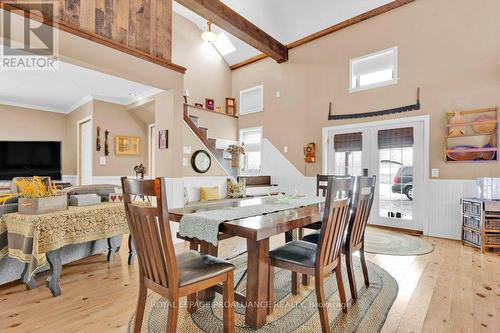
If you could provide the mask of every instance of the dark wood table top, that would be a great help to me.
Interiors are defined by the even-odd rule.
[[[246,218],[224,222],[220,226],[220,232],[230,235],[242,237],[258,241],[276,235],[317,222],[321,221],[323,208],[324,204],[315,204],[309,206],[298,208]],[[262,204],[268,198],[263,197],[259,198],[227,200],[213,203],[204,203],[187,206],[183,208],[169,210],[169,217],[171,221],[180,222],[183,215],[204,211],[233,207],[238,207]]]

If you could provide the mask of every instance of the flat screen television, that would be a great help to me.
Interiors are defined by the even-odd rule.
[[[61,180],[61,142],[49,141],[0,141],[0,180],[11,180],[15,177],[48,176],[55,180]]]

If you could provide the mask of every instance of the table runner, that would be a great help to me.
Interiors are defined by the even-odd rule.
[[[7,253],[12,257],[28,265],[28,272],[30,276],[40,267],[46,263],[45,253],[56,250],[67,245],[78,244],[96,240],[109,238],[119,235],[129,233],[123,204],[113,203],[106,203],[98,205],[81,207],[71,207],[67,210],[39,215],[24,215],[16,213],[6,214],[0,217],[0,241],[2,237],[2,230],[7,230],[3,234],[7,234]],[[2,251],[0,242],[0,255]]]
[[[278,203],[276,197],[270,197],[263,200],[264,203],[239,207],[232,207],[203,211],[185,215],[180,219],[179,235],[183,237],[194,238],[211,243],[217,247],[218,240],[219,225],[224,222],[234,220],[250,217],[302,207],[320,203],[326,200],[322,197],[318,197],[304,196],[291,199],[288,204]]]

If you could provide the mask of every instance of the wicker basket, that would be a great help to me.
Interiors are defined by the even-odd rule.
[[[486,239],[485,244],[490,245],[500,245],[500,234],[486,234]]]
[[[485,229],[488,230],[500,230],[500,219],[489,219],[485,220]]]

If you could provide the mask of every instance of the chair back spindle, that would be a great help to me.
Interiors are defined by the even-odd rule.
[[[317,269],[327,270],[336,265],[341,253],[341,247],[344,233],[348,223],[350,208],[350,203],[352,199],[352,193],[354,182],[354,177],[341,177],[328,176],[327,191],[323,219],[319,238],[317,256]]]
[[[316,196],[326,197],[328,181],[328,175],[319,175],[318,173],[317,178]]]
[[[125,210],[131,235],[135,245],[138,258],[141,277],[166,288],[176,288],[178,284],[177,264],[171,235],[166,195],[165,179],[158,178],[153,180],[147,180],[129,179],[123,176],[122,181]],[[156,205],[151,204],[150,197],[153,197],[153,202],[156,201]]]
[[[373,202],[376,183],[376,176],[370,177],[357,177],[352,206],[352,212],[348,226],[346,244],[352,248],[362,243],[364,239],[365,230],[366,228]]]

